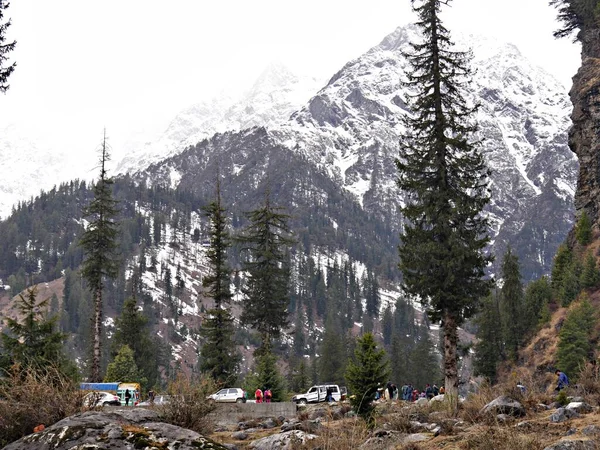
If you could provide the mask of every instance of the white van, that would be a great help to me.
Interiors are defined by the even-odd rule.
[[[312,386],[306,393],[296,395],[292,397],[292,401],[299,405],[305,405],[308,403],[315,403],[327,401],[328,391],[330,393],[332,400],[337,402],[341,400],[341,392],[338,385],[330,384],[325,384],[321,385]]]

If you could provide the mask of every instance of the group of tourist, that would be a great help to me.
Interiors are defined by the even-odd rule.
[[[378,389],[374,400],[396,400],[400,399],[406,401],[415,401],[421,398],[425,398],[430,399],[437,395],[444,394],[444,387],[439,388],[436,384],[426,384],[425,388],[421,391],[412,386],[412,384],[404,384],[399,391],[398,387],[389,381],[386,386]]]
[[[444,387],[438,387],[435,383],[432,385],[428,383],[422,391],[420,391],[415,387],[411,384],[407,384],[403,385],[401,390],[402,400],[415,402],[420,398],[430,399],[434,397],[445,393]]]

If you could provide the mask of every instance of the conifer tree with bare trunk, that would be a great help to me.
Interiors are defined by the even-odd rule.
[[[463,321],[475,313],[480,301],[489,291],[492,281],[486,278],[485,269],[493,258],[483,253],[489,242],[487,218],[481,212],[490,199],[488,185],[489,171],[486,167],[480,147],[473,137],[477,127],[475,121],[476,106],[468,105],[463,96],[469,81],[468,53],[453,51],[449,33],[440,20],[441,6],[450,4],[451,0],[413,0],[413,9],[418,17],[417,26],[422,36],[422,42],[411,44],[411,51],[406,55],[409,65],[405,83],[410,93],[406,101],[413,112],[405,117],[406,131],[400,143],[401,151],[396,163],[399,173],[397,185],[408,196],[402,211],[404,221],[399,252],[404,289],[409,295],[417,296],[424,305],[431,320],[442,324],[444,353],[443,363],[446,397],[454,409],[458,407],[457,330]]]
[[[117,249],[118,223],[114,220],[117,213],[117,203],[112,194],[112,186],[114,182],[107,174],[106,164],[110,160],[105,133],[100,151],[100,176],[93,189],[94,198],[84,212],[85,217],[90,221],[81,239],[80,244],[83,248],[86,256],[82,266],[82,275],[85,279],[93,295],[94,308],[92,322],[92,361],[90,369],[90,382],[101,382],[101,345],[103,329],[103,301],[104,283],[106,278],[115,278],[118,272]]]
[[[4,93],[9,89],[8,78],[14,71],[17,64],[14,62],[8,66],[8,54],[13,51],[16,45],[16,41],[7,42],[6,32],[12,23],[10,19],[3,23],[4,11],[9,7],[10,3],[4,0],[0,0],[0,92]]]

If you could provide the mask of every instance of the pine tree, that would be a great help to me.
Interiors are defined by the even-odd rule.
[[[399,251],[404,290],[409,294],[419,297],[427,308],[428,315],[433,322],[441,322],[444,334],[444,369],[446,397],[454,409],[458,407],[458,370],[457,363],[458,325],[475,313],[480,299],[488,293],[492,281],[485,279],[485,269],[493,258],[483,253],[489,242],[488,221],[482,214],[483,208],[489,202],[488,173],[479,144],[471,142],[477,127],[473,123],[477,109],[468,105],[462,93],[466,88],[470,73],[467,54],[453,50],[449,33],[440,20],[440,6],[450,2],[439,0],[421,0],[412,4],[419,19],[416,24],[425,40],[420,44],[411,43],[412,51],[407,57],[410,70],[406,84],[411,93],[407,101],[413,114],[405,116],[406,132],[401,140],[402,151],[396,162],[399,174],[397,185],[405,193],[407,201],[401,212],[406,221],[401,232]]]
[[[524,326],[529,333],[530,334],[535,331],[537,327],[541,325],[546,314],[548,305],[552,299],[552,291],[550,283],[547,277],[545,276],[530,283],[527,287],[525,293],[525,303]]]
[[[588,215],[585,210],[583,210],[576,224],[575,229],[575,237],[579,244],[584,246],[590,244],[592,237],[592,224],[590,219]]]
[[[551,275],[551,285],[553,292],[556,297],[560,297],[560,292],[563,286],[563,280],[572,262],[573,256],[571,251],[566,244],[561,244],[557,250],[553,260],[553,265]]]
[[[16,305],[22,318],[20,321],[12,318],[6,318],[7,330],[0,335],[2,347],[0,354],[0,378],[13,365],[18,364],[23,369],[31,368],[37,371],[43,371],[53,368],[60,370],[64,374],[75,378],[76,369],[73,363],[66,358],[63,349],[63,345],[67,335],[57,331],[57,317],[46,317],[45,312],[48,306],[48,299],[38,302],[36,298],[37,292],[35,287],[26,289],[26,295],[19,294]]]
[[[367,333],[357,339],[357,345],[354,356],[354,360],[349,361],[345,376],[349,389],[352,394],[351,399],[351,403],[355,412],[365,420],[371,429],[375,424],[373,415],[375,394],[378,388],[384,386],[389,377],[388,361],[386,359],[385,351],[378,348],[372,333]]]
[[[343,376],[345,368],[346,356],[344,346],[344,336],[336,313],[334,308],[330,308],[327,318],[322,342],[319,352],[319,376],[322,381],[341,384],[343,380]]]
[[[558,19],[563,23],[563,27],[554,32],[554,36],[558,38],[566,37],[572,34],[577,30],[579,31],[575,40],[581,40],[582,36],[581,31],[588,28],[594,27],[598,28],[598,20],[600,16],[600,11],[597,0],[550,0],[550,5],[555,6],[558,10]]]
[[[581,291],[580,279],[583,269],[578,259],[574,259],[567,268],[565,274],[563,275],[561,288],[558,296],[562,306],[566,307],[571,304],[571,302],[575,300]]]
[[[407,380],[415,385],[426,383],[434,384],[440,379],[440,363],[438,354],[430,336],[428,327],[422,326],[415,344],[409,353],[410,373]]]
[[[243,267],[248,273],[247,283],[242,290],[245,296],[241,318],[242,323],[249,325],[258,331],[261,337],[261,348],[256,351],[270,353],[272,339],[280,337],[281,330],[290,325],[287,311],[289,291],[289,271],[287,254],[289,246],[294,242],[287,224],[289,216],[281,212],[282,208],[276,207],[271,204],[270,193],[266,193],[264,205],[246,215],[251,222],[245,229],[240,239],[243,245],[242,251],[249,255],[243,263]]]
[[[504,255],[501,270],[501,275],[503,283],[500,293],[500,307],[504,347],[507,355],[512,361],[516,361],[523,336],[524,295],[518,256],[514,254],[509,246]]]
[[[113,220],[117,213],[117,202],[113,197],[111,188],[114,182],[107,174],[106,165],[110,158],[106,141],[106,135],[104,135],[100,157],[100,178],[93,188],[94,198],[84,212],[85,216],[89,219],[89,223],[81,239],[80,244],[86,254],[86,258],[82,265],[82,275],[86,280],[94,298],[94,312],[92,324],[92,359],[90,381],[98,383],[101,379],[100,370],[102,337],[103,333],[103,304],[104,282],[105,278],[116,278],[118,271],[118,264],[115,254],[117,247],[118,224]]]
[[[384,346],[388,347],[391,343],[393,332],[393,314],[390,306],[388,305],[384,311],[381,321]]]
[[[590,342],[590,338],[595,326],[597,320],[595,312],[587,297],[586,296],[570,310],[563,324],[559,333],[559,340],[557,354],[557,363],[558,367],[576,381],[580,369],[588,358],[591,356],[592,345]]]
[[[254,392],[259,386],[261,390],[270,389],[272,393],[272,401],[283,401],[285,394],[285,384],[277,366],[277,357],[269,352],[261,354],[257,358],[257,364],[256,368],[257,376],[257,383],[252,392]]]
[[[380,301],[379,286],[377,278],[375,274],[369,271],[368,271],[364,282],[364,286],[366,301],[366,312],[372,317],[376,317],[379,313]]]
[[[596,258],[594,256],[590,251],[586,257],[584,263],[583,270],[581,274],[580,280],[580,284],[582,288],[587,289],[597,287],[600,281],[600,272],[598,271]]]
[[[222,205],[219,180],[217,181],[216,196],[215,200],[206,207],[204,211],[210,222],[209,238],[211,243],[207,253],[210,269],[210,275],[204,276],[203,285],[207,290],[207,294],[214,302],[213,307],[207,311],[201,332],[205,340],[201,350],[200,370],[208,373],[218,384],[231,385],[237,380],[240,357],[236,349],[234,338],[235,332],[230,307],[232,296],[230,288],[232,272],[227,262],[227,252],[231,244],[226,215],[226,210]]]
[[[9,19],[5,22],[3,21],[4,13],[11,4],[7,1],[0,0],[0,92],[4,93],[9,89],[8,79],[14,71],[16,67],[16,63],[14,62],[7,66],[8,54],[13,51],[16,45],[16,41],[8,42],[7,41],[6,33],[11,24],[11,20]]]
[[[497,378],[497,367],[502,358],[503,353],[502,346],[502,326],[498,319],[500,316],[500,311],[498,299],[496,293],[492,293],[483,300],[481,311],[474,321],[478,326],[477,338],[478,340],[474,347],[475,355],[473,361],[475,375],[480,375],[488,379],[491,383],[495,383]]]
[[[291,389],[295,392],[304,392],[310,387],[311,383],[309,374],[309,370],[306,363],[304,359],[301,359],[299,363],[295,366],[294,371],[291,378],[292,382]]]
[[[150,336],[150,331],[148,327],[148,319],[138,310],[135,298],[129,298],[124,302],[123,309],[120,316],[115,320],[115,331],[111,342],[113,357],[117,355],[121,348],[126,345],[132,350],[135,363],[139,369],[140,373],[147,381],[148,385],[142,388],[152,387],[159,380],[157,346]]]
[[[127,345],[123,345],[119,350],[113,360],[108,364],[105,377],[104,378],[104,382],[138,382],[143,385],[147,385],[147,380],[142,376],[138,367],[135,362],[134,353]]]

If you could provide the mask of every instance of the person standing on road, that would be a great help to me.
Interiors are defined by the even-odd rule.
[[[129,406],[129,402],[131,398],[131,394],[129,390],[130,389],[126,389],[124,397],[125,399],[125,406]]]
[[[255,395],[256,403],[262,403],[263,393],[260,388],[257,388],[256,392],[255,390]]]

